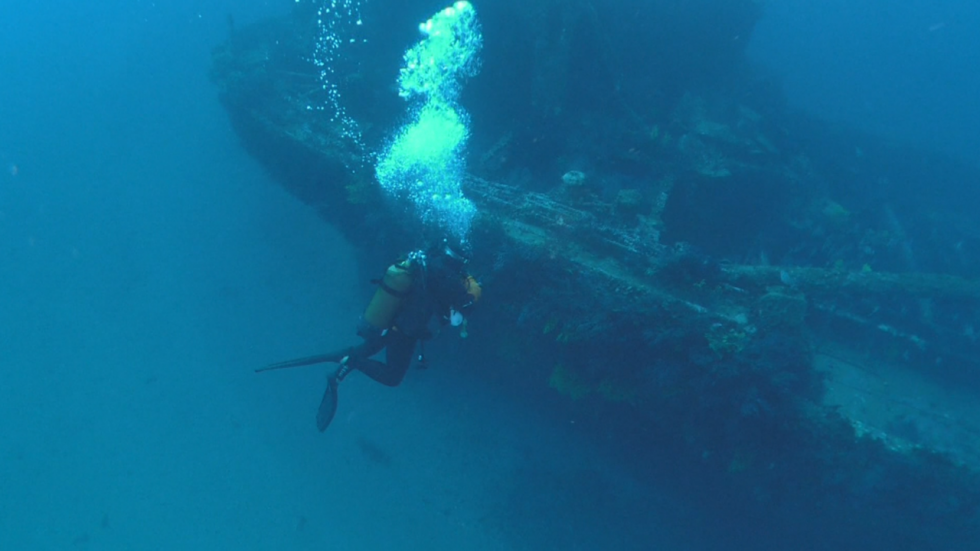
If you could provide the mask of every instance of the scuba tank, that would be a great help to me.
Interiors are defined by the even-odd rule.
[[[363,318],[373,327],[380,330],[388,329],[405,299],[410,295],[414,282],[414,272],[411,259],[406,259],[388,267],[372,299],[366,308]]]
[[[464,280],[463,285],[467,293],[470,297],[470,304],[476,303],[482,297],[482,288],[473,276],[468,274]]]

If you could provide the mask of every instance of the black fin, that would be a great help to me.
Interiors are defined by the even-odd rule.
[[[338,401],[337,382],[333,377],[330,377],[316,416],[317,427],[320,432],[324,432],[332,421],[335,415]]]
[[[254,370],[257,373],[274,370],[290,368],[311,365],[319,363],[331,362],[336,363],[349,353],[350,348],[348,347],[339,351],[300,358],[270,364]]]

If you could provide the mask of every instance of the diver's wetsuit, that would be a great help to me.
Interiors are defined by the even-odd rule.
[[[399,385],[403,379],[411,363],[412,356],[417,343],[417,339],[410,337],[396,329],[389,330],[383,335],[371,328],[374,334],[368,335],[363,331],[358,331],[366,340],[359,345],[351,348],[348,353],[350,366],[363,372],[372,379],[384,385],[393,387]],[[380,362],[369,358],[386,348],[386,362]]]
[[[385,330],[379,330],[362,320],[357,334],[366,340],[362,343],[347,350],[350,366],[365,373],[372,379],[382,384],[394,387],[401,383],[411,363],[413,353],[418,342],[431,336],[428,329],[430,320],[437,315],[448,316],[452,308],[459,310],[471,304],[472,300],[463,282],[466,276],[461,265],[455,266],[448,264],[441,257],[432,257],[429,261],[389,328]],[[386,362],[369,359],[382,350],[386,348]]]
[[[444,240],[442,247],[410,254],[406,262],[391,266],[384,279],[378,282],[381,286],[358,327],[358,334],[365,340],[361,344],[336,352],[292,360],[267,367],[273,369],[324,362],[336,362],[342,364],[330,376],[316,415],[317,429],[322,432],[328,428],[337,411],[339,383],[354,369],[361,371],[377,382],[392,387],[399,385],[407,373],[415,347],[419,341],[430,337],[428,326],[432,317],[440,315],[442,323],[466,323],[461,312],[473,305],[481,295],[479,284],[465,270],[465,258],[451,249]],[[391,286],[385,281],[392,272],[404,279],[406,269],[413,269],[410,280],[392,280],[408,284]],[[382,349],[386,349],[386,363],[370,359]],[[385,293],[399,301],[377,302]],[[380,308],[391,307],[386,311]]]

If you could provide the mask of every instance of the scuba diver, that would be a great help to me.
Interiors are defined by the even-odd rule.
[[[317,413],[317,427],[321,433],[328,427],[336,412],[339,385],[351,371],[358,370],[379,383],[393,387],[401,383],[411,363],[416,347],[432,336],[428,326],[432,318],[437,317],[443,325],[461,326],[461,335],[466,336],[464,315],[480,298],[482,291],[475,278],[466,272],[467,257],[458,249],[445,240],[428,250],[417,250],[388,267],[358,325],[357,332],[364,342],[334,352],[271,364],[255,371],[259,372],[329,362],[339,363],[339,367],[328,377],[327,387]],[[382,350],[386,350],[386,361],[382,362],[371,358]],[[424,351],[418,354],[420,366],[425,367]]]

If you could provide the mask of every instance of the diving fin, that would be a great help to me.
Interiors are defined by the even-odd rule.
[[[349,354],[349,348],[344,348],[339,351],[300,358],[270,364],[254,370],[257,373],[268,371],[305,366],[321,363],[331,362],[336,363],[340,362],[342,358]]]
[[[338,397],[338,382],[336,378],[332,376],[328,378],[327,385],[316,416],[317,427],[320,432],[324,432],[328,428],[334,417],[337,409]]]

